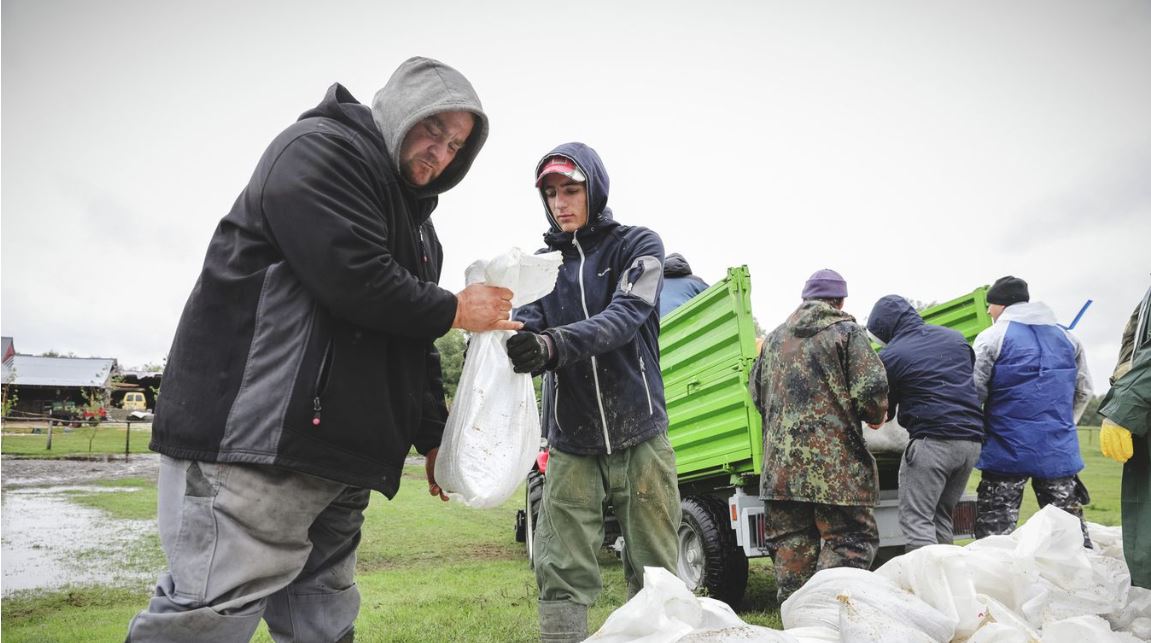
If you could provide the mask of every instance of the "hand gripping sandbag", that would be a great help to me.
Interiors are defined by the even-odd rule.
[[[504,345],[511,331],[492,331],[473,334],[467,349],[465,362],[448,417],[435,467],[436,480],[448,496],[476,509],[501,505],[525,478],[539,450],[541,433],[534,389],[530,375],[514,373]],[[476,261],[466,271],[466,284],[481,283],[508,288],[513,291],[512,307],[522,306],[551,292],[562,260],[559,251],[532,256],[513,250],[487,261]]]

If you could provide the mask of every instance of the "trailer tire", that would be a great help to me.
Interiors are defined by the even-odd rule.
[[[748,560],[736,542],[736,535],[726,517],[726,504],[720,499],[704,496],[688,496],[681,501],[682,517],[678,533],[678,545],[679,555],[676,574],[694,591],[724,602],[735,608],[740,602],[745,592],[748,576]]]

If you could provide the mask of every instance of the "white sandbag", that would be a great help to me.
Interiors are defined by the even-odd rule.
[[[786,632],[796,627],[819,626],[840,629],[842,640],[888,640],[883,638],[869,639],[870,632],[899,631],[909,640],[919,640],[919,633],[931,641],[949,641],[954,637],[955,622],[911,593],[898,587],[888,579],[869,571],[853,568],[833,568],[819,571],[781,605],[781,616]],[[854,638],[849,638],[842,629],[846,625]]]
[[[862,431],[866,447],[871,453],[883,453],[887,452],[898,453],[904,452],[909,442],[909,432],[899,424],[895,418],[886,422],[878,429],[870,429],[866,424],[862,424]]]
[[[1109,613],[1104,615],[1115,631],[1126,631],[1134,634],[1144,640],[1151,640],[1151,589],[1133,586],[1129,588],[1126,603]]]
[[[839,639],[800,639],[772,629],[747,624],[725,603],[713,599],[694,596],[682,580],[663,568],[644,567],[644,587],[629,601],[611,614],[601,627],[588,640],[597,643],[640,643],[703,642],[716,643],[729,641],[773,643],[818,643],[822,641]]]
[[[1043,629],[1041,643],[1138,643],[1139,639],[1126,632],[1112,632],[1106,620],[1090,614],[1048,623]]]
[[[450,410],[435,467],[436,481],[448,496],[472,507],[485,508],[501,505],[524,480],[539,450],[541,432],[534,389],[530,375],[514,373],[505,348],[506,338],[513,334],[508,330],[472,334],[455,397]],[[481,283],[509,288],[513,291],[512,306],[520,306],[549,293],[554,287],[561,259],[559,252],[531,256],[515,249],[488,261],[476,261],[466,271],[466,284]]]
[[[702,606],[683,581],[663,568],[644,567],[644,586],[634,597],[610,615],[601,627],[589,640],[604,643],[623,643],[627,642],[658,643],[674,641],[696,629],[704,618]],[[740,625],[744,622],[731,612],[732,620],[725,621],[722,613],[713,615],[712,623],[718,626]]]
[[[840,594],[838,598],[841,604],[839,626],[841,640],[856,643],[884,643],[897,641],[901,643],[937,643],[938,639],[933,638],[923,631],[900,620],[899,615],[888,614],[847,594]]]
[[[982,626],[987,616],[987,605],[978,598],[971,567],[967,564],[968,550],[952,545],[930,545],[892,559],[875,571],[877,575],[885,577],[898,587],[912,593],[943,614],[954,624],[956,637],[962,638],[970,636]]]
[[[1088,531],[1095,551],[1102,555],[1123,560],[1122,528],[1118,526],[1106,526],[1091,522],[1087,522]]]
[[[1029,636],[1023,631],[1003,624],[991,622],[984,625],[972,636],[966,639],[965,643],[1034,643],[1037,639]]]

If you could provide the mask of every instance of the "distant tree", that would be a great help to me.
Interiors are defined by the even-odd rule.
[[[1078,423],[1079,426],[1092,426],[1094,427],[1101,426],[1103,418],[1098,412],[1104,395],[1093,396],[1088,402],[1084,412]]]
[[[753,315],[753,322],[755,337],[759,338],[762,337],[766,337],[767,332],[759,323],[757,318]]]
[[[39,356],[44,357],[52,357],[57,358],[61,357],[74,358],[78,356],[74,352],[70,351],[66,353],[62,353],[53,349],[50,349]]]
[[[938,303],[937,301],[925,302],[924,301],[912,298],[908,298],[908,301],[917,312],[921,312],[928,308],[934,306]]]
[[[10,416],[12,411],[16,406],[18,402],[18,392],[15,385],[16,369],[12,368],[4,381],[0,390],[0,402],[2,402],[2,416],[6,417]]]
[[[453,329],[435,341],[436,348],[439,352],[443,374],[443,380],[446,397],[449,405],[454,398],[462,371],[467,342],[465,331],[458,329]]]

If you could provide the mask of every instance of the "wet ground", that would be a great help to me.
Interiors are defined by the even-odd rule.
[[[0,514],[2,541],[2,593],[6,595],[17,590],[53,589],[72,584],[128,584],[146,587],[155,579],[156,570],[146,570],[123,564],[123,554],[146,545],[145,540],[157,530],[153,520],[111,520],[104,512],[75,504],[67,497],[73,493],[131,493],[131,490],[90,486],[95,481],[132,477],[155,479],[158,471],[159,455],[132,455],[126,462],[122,456],[105,460],[31,460],[3,458],[0,462],[0,486],[3,490]]]
[[[15,488],[33,486],[86,484],[96,481],[132,477],[138,477],[153,480],[157,478],[160,456],[156,454],[137,454],[126,460],[121,455],[98,460],[82,459],[15,459],[7,457],[0,458],[0,486],[5,491]]]

